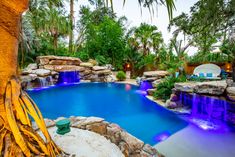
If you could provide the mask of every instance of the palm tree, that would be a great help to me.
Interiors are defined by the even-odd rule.
[[[166,6],[168,11],[169,19],[172,19],[173,15],[173,10],[175,9],[175,5],[174,1],[176,0],[137,0],[137,1],[139,4],[141,8],[146,7],[149,9],[150,14],[154,14],[155,9],[154,6],[156,6],[160,4],[162,4]],[[105,2],[106,6],[110,6],[109,5],[113,8],[113,0],[102,0]],[[123,5],[125,5],[126,1],[127,0],[123,0]]]
[[[143,23],[137,28],[135,28],[131,31],[133,31],[133,36],[128,40],[132,43],[129,44],[133,44],[136,48],[137,49],[141,52],[146,56],[146,55],[150,54],[151,51],[157,51],[160,47],[160,46],[163,42],[162,36],[160,32],[158,32],[158,30],[156,26],[149,25],[144,23]]]

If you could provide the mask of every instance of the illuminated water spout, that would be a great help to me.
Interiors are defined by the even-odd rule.
[[[61,84],[69,84],[76,83],[80,82],[79,72],[75,71],[66,71],[64,72],[60,72],[59,75],[58,82],[56,83]]]
[[[151,82],[147,81],[141,81],[140,84],[140,90],[145,91],[149,90],[147,89],[152,89],[153,87]]]

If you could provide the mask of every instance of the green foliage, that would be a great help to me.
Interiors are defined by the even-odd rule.
[[[227,58],[231,59],[228,61],[234,61],[235,59],[235,41],[231,41],[227,40],[226,41],[225,40],[220,48],[221,52],[225,55],[229,57]]]
[[[109,63],[109,59],[108,59],[101,55],[97,55],[95,58],[95,59],[98,63],[100,65],[104,65]]]
[[[193,64],[204,63],[224,63],[230,61],[231,58],[226,54],[220,53],[204,53],[200,52],[202,53],[198,53],[193,56],[189,58],[189,63]]]
[[[140,26],[136,28],[132,28],[128,33],[128,42],[132,47],[145,55],[149,55],[153,50],[155,52],[159,50],[163,43],[163,40],[161,32],[159,32],[156,26],[147,24],[142,22]]]
[[[200,0],[192,6],[189,14],[183,13],[175,18],[171,22],[170,27],[173,26],[177,28],[174,33],[178,33],[182,32],[189,40],[189,42],[194,42],[196,47],[198,47],[200,52],[204,54],[209,53],[213,46],[213,44],[218,42],[222,38],[227,39],[227,31],[230,27],[234,25],[235,21],[234,17],[235,13],[235,0]]]
[[[126,79],[126,75],[125,72],[121,71],[119,71],[116,76],[116,77],[118,80],[119,81],[124,81]]]
[[[76,53],[72,56],[75,57],[77,57],[81,59],[83,62],[87,62],[89,59],[90,58],[87,52],[83,51],[81,51]]]
[[[174,89],[174,84],[178,82],[186,82],[186,77],[181,77],[177,78],[173,77],[168,77],[164,79],[164,81],[158,84],[156,91],[155,91],[153,96],[157,99],[161,99],[165,101],[169,99],[172,92],[173,87]]]
[[[124,35],[124,28],[121,22],[117,19],[115,17],[107,8],[99,8],[93,11],[91,11],[87,8],[84,7],[80,12],[81,16],[81,20],[79,22],[79,27],[84,28],[84,39],[85,37],[84,49],[89,55],[91,58],[95,59],[101,64],[111,64],[117,69],[122,69],[124,57],[124,54],[126,45]]]

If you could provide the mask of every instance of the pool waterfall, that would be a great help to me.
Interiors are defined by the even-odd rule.
[[[66,71],[64,72],[59,72],[59,75],[57,84],[68,84],[79,83],[80,81],[80,76],[78,71]]]
[[[185,108],[189,108],[191,111],[189,115],[189,120],[201,128],[207,130],[218,130],[223,131],[227,129],[226,124],[229,120],[229,114],[230,112],[234,112],[234,104],[224,99],[220,99],[216,97],[209,96],[196,94],[195,93],[191,94],[180,92],[179,95],[179,102],[177,103],[181,104],[181,106]]]

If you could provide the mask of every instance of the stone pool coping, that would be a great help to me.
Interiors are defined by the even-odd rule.
[[[71,122],[70,126],[74,128],[91,131],[103,136],[119,147],[119,148],[124,155],[126,157],[164,157],[164,156],[160,154],[157,150],[148,144],[146,144],[142,141],[133,136],[127,132],[118,125],[113,123],[110,123],[106,121],[102,118],[94,117],[77,117],[71,116],[69,119]],[[45,121],[47,128],[55,127],[55,123],[59,120],[64,119],[64,117],[60,117],[55,120],[45,119]],[[33,124],[33,128],[38,132],[38,128],[34,122]]]

